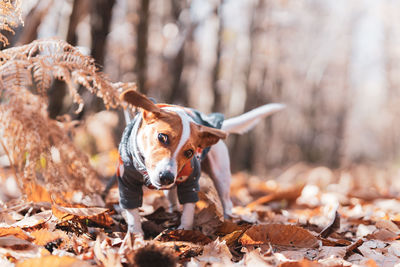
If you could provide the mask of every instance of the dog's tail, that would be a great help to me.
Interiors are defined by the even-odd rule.
[[[255,127],[260,120],[272,114],[285,108],[287,105],[276,103],[272,103],[265,105],[261,106],[239,116],[228,119],[223,122],[222,129],[223,130],[229,133],[243,134]]]

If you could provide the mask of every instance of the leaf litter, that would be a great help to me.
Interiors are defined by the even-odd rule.
[[[180,220],[180,212],[169,212],[167,198],[158,191],[144,190],[145,198],[141,213],[145,235],[144,239],[132,234],[126,235],[127,227],[117,204],[117,188],[112,188],[103,202],[94,195],[88,196],[73,192],[55,196],[43,186],[33,184],[28,187],[30,193],[3,203],[0,212],[0,260],[12,266],[147,266],[158,264],[162,266],[371,266],[393,266],[400,263],[400,202],[396,197],[389,198],[386,192],[373,193],[379,198],[369,198],[361,194],[355,195],[351,188],[356,185],[342,180],[344,171],[331,175],[328,188],[322,187],[315,178],[320,168],[294,166],[278,177],[265,178],[250,176],[244,173],[235,174],[232,181],[232,198],[235,205],[233,218],[223,219],[221,203],[209,177],[202,177],[200,199],[196,206],[194,230],[177,230]],[[363,192],[363,188],[357,185],[357,192]],[[346,170],[346,175],[352,174],[351,170]]]

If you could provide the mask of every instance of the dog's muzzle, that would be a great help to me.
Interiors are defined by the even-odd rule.
[[[174,174],[172,172],[168,171],[164,171],[160,173],[159,176],[160,183],[163,185],[169,185],[173,183],[175,178]]]

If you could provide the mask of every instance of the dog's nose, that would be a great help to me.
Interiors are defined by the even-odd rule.
[[[169,171],[164,171],[159,174],[160,182],[163,185],[168,185],[173,183],[174,181],[174,175]]]

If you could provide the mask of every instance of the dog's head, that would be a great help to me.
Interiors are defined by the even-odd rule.
[[[142,109],[143,122],[138,132],[137,139],[138,146],[145,159],[145,163],[152,185],[159,189],[167,189],[173,186],[176,181],[177,175],[192,158],[195,154],[198,148],[205,148],[217,143],[220,139],[224,139],[228,135],[224,131],[204,126],[197,124],[185,113],[183,108],[179,107],[169,106],[161,108],[155,104],[145,96],[133,90],[128,90],[121,94],[121,99],[133,105]]]

